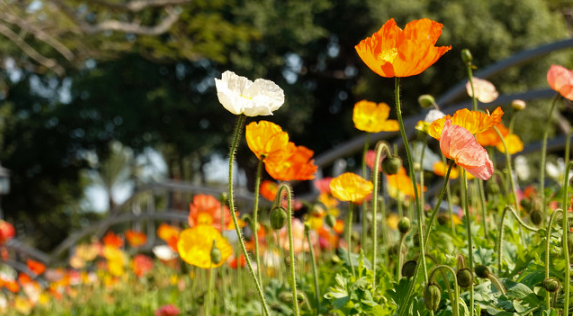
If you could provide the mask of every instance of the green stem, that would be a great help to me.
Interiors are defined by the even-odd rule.
[[[426,283],[428,279],[427,270],[425,259],[424,234],[423,230],[422,211],[420,205],[417,183],[410,148],[405,130],[401,111],[400,94],[400,77],[395,77],[395,92],[396,112],[401,134],[407,156],[409,171],[409,175],[411,179],[415,196],[415,202],[418,220],[418,231],[421,254],[421,265],[424,272],[424,279]],[[416,273],[411,281],[409,292],[413,290],[417,275]],[[406,312],[407,306],[400,306],[400,316],[402,316]],[[409,305],[407,303],[403,305]]]
[[[213,304],[213,300],[214,274],[214,270],[211,262],[211,265],[209,269],[209,279],[208,284],[207,299],[205,303],[205,316],[209,316],[211,315],[211,311]]]
[[[263,163],[263,158],[262,156],[258,163],[257,172],[255,181],[254,196],[253,221],[253,231],[255,259],[257,267],[257,271],[259,282],[263,289],[262,269],[262,265],[260,263],[259,247],[258,234],[258,213],[260,184],[261,180]]]
[[[422,145],[423,143],[421,154],[419,161],[420,175],[420,189],[421,187],[420,194],[420,204],[422,209],[424,209],[425,204],[424,189],[423,191],[424,185],[424,170],[422,166],[423,161],[425,153],[425,149],[427,144],[427,137],[428,136],[424,135]]]
[[[545,175],[547,148],[547,143],[549,131],[552,121],[552,114],[559,98],[559,94],[557,93],[554,98],[550,109],[548,117],[543,136],[541,153],[540,172],[540,193],[542,197],[542,212],[544,221],[547,217],[547,213],[545,189]]]
[[[469,200],[468,195],[467,176],[465,168],[462,172],[462,178],[463,188],[466,197],[464,201],[464,215],[466,223],[467,236],[468,242],[468,267],[473,274],[474,265],[473,262],[473,248],[471,226],[471,222],[469,210],[469,206],[468,202]],[[472,283],[469,289],[470,293],[469,314],[470,316],[474,316],[474,287]]]
[[[477,178],[476,177],[474,182],[478,182],[478,188],[479,192],[481,209],[482,213],[482,223],[484,231],[484,238],[487,239],[488,237],[487,223],[486,219],[487,215],[487,210],[486,205],[484,188],[483,184],[483,180]]]
[[[353,204],[352,202],[348,202],[349,208],[347,216],[346,230],[347,248],[348,246],[347,251],[348,262],[351,268],[352,274],[355,275],[354,267],[351,258],[351,248],[352,250],[351,244],[352,232],[353,208]]]
[[[470,62],[469,61],[466,65],[467,71],[472,93],[472,97],[473,111],[477,111],[478,108],[477,99],[475,95],[474,83],[473,82],[472,63]]]
[[[309,246],[311,259],[312,263],[312,269],[315,289],[316,307],[316,315],[318,316],[320,312],[320,292],[318,274],[318,270],[315,256],[313,246],[310,239],[310,230],[306,229],[305,230],[306,238],[307,238]]]
[[[569,297],[570,287],[569,285],[571,281],[570,274],[571,267],[570,266],[570,257],[568,243],[569,226],[567,213],[568,212],[564,211],[562,216],[563,244],[563,254],[565,262],[565,273],[563,285],[564,297],[564,309],[563,307],[564,314],[569,314]],[[564,180],[563,189],[564,194],[563,195],[562,206],[563,210],[568,210],[567,204],[568,198],[569,172],[573,164],[573,162],[569,162],[566,166],[565,176]]]
[[[496,169],[493,175],[497,175],[497,176],[501,183],[501,185],[505,193],[506,198],[508,195],[509,197],[509,190],[507,186],[507,183],[504,176],[500,171]]]
[[[287,224],[287,229],[289,237],[290,268],[291,271],[289,280],[291,287],[293,298],[293,308],[295,316],[300,316],[297,293],[296,284],[295,262],[294,251],[294,243],[292,229],[292,191],[288,184],[284,183],[281,183],[277,191],[278,198],[279,196],[279,202],[282,196],[282,192],[283,190],[287,192],[287,211],[288,215]]]
[[[382,152],[384,149],[387,151],[387,155],[390,156],[390,149],[387,143],[383,142],[378,142],[376,146],[376,154],[374,168],[372,176],[373,182],[372,213],[373,217],[372,236],[372,255],[373,279],[373,292],[376,288],[377,246],[377,224],[378,196],[379,178],[380,172],[379,168],[380,162],[382,156]],[[385,218],[382,219],[385,221]]]
[[[510,119],[509,128],[509,133],[512,134],[513,134],[514,127],[516,115],[518,113],[514,113],[511,117]]]
[[[570,148],[571,136],[573,133],[573,131],[570,131],[567,135],[566,139],[565,154],[565,160],[564,164],[566,165],[569,163],[570,159]]]
[[[547,230],[545,255],[545,279],[550,278],[550,252],[551,236],[553,224],[558,214],[562,214],[563,216],[563,211],[560,209],[558,209],[553,212],[551,216],[546,230]],[[549,292],[546,292],[545,299],[547,310],[550,310],[551,303],[550,294]]]
[[[497,274],[501,276],[501,269],[502,261],[501,250],[504,234],[504,226],[506,213],[509,211],[511,213],[521,226],[528,230],[533,232],[537,232],[538,230],[537,228],[530,226],[523,222],[515,210],[511,206],[507,205],[504,209],[501,216],[501,221],[499,227],[500,231],[498,237],[497,246],[498,268]]]
[[[366,249],[367,231],[367,203],[368,203],[366,199],[364,199],[362,205],[362,220],[361,243],[361,249]],[[365,180],[367,178],[366,173],[366,156],[368,151],[369,145],[370,133],[367,133],[364,147],[363,151],[362,164],[362,176]],[[374,222],[376,220],[374,217]]]
[[[230,212],[232,216],[234,226],[238,237],[238,241],[240,245],[242,252],[245,257],[249,272],[255,284],[258,294],[263,306],[263,310],[266,316],[270,316],[270,312],[263,294],[262,288],[255,273],[253,268],[245,246],[241,230],[235,212],[233,186],[233,167],[234,159],[242,128],[244,125],[246,117],[243,113],[238,118],[233,137],[229,158],[229,179],[228,188],[229,196],[228,194]]]
[[[398,263],[396,271],[396,276],[395,281],[398,282],[401,278],[401,273],[403,262],[403,247],[405,243],[405,240],[407,236],[407,232],[403,234],[399,234],[401,235],[399,241],[398,254],[397,252],[398,258]]]
[[[516,210],[519,209],[519,204],[517,198],[517,192],[513,175],[511,164],[511,157],[504,139],[502,135],[499,131],[497,127],[494,126],[494,129],[500,138],[504,149],[506,160],[506,169],[508,173],[508,176],[511,188],[513,194],[514,206]]]
[[[452,273],[454,281],[453,283],[454,285],[454,302],[452,302],[452,310],[453,316],[459,316],[459,289],[457,281],[456,273],[451,267],[444,265],[436,265],[430,272],[429,281],[432,282],[434,276],[437,271],[441,271],[441,269],[444,269]],[[449,284],[449,279],[448,281],[445,277],[444,280],[445,284]]]

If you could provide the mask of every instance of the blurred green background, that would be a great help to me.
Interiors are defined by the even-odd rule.
[[[155,0],[145,1],[111,0],[84,1],[72,0],[30,1],[0,0],[0,163],[11,171],[12,192],[1,199],[5,218],[16,225],[20,237],[28,237],[41,249],[51,249],[72,231],[103,215],[86,198],[86,189],[95,186],[110,194],[121,185],[125,193],[147,182],[163,178],[189,181],[201,185],[211,185],[207,167],[212,157],[226,157],[235,118],[218,103],[213,79],[227,69],[251,79],[264,78],[272,80],[285,90],[286,104],[272,117],[263,118],[280,124],[296,143],[313,149],[316,155],[327,151],[361,133],[353,127],[351,116],[354,103],[362,99],[393,104],[394,79],[379,78],[362,63],[353,48],[359,41],[375,32],[391,17],[402,27],[411,20],[427,17],[445,25],[437,46],[452,45],[452,50],[421,75],[403,80],[403,108],[406,115],[420,113],[417,96],[428,93],[438,96],[468,76],[459,56],[462,49],[469,48],[479,69],[524,50],[571,37],[573,1],[511,0],[457,0],[453,1],[411,0],[336,1],[332,0]],[[571,54],[566,50],[507,71],[490,79],[501,93],[547,88],[546,72],[552,62],[572,68]],[[547,120],[547,101],[530,102],[515,130],[527,144],[542,136],[535,124],[519,124],[532,119]],[[249,176],[256,165],[255,157],[243,145],[238,154],[239,165]],[[106,210],[119,202],[104,195]],[[157,167],[158,156],[165,166]]]

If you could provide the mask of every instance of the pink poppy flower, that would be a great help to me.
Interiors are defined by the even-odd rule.
[[[486,150],[480,145],[469,131],[462,127],[453,124],[448,118],[445,122],[440,141],[440,147],[442,152],[446,157],[455,161],[457,165],[462,167],[468,172],[474,176],[483,180],[489,179],[492,175],[494,171],[493,164],[488,155]]]
[[[315,187],[319,190],[320,193],[327,193],[329,194],[331,190],[330,189],[330,183],[332,179],[332,177],[324,177],[326,178],[319,179],[315,179],[314,182]]]
[[[552,89],[558,92],[564,97],[570,100],[573,100],[573,72],[561,66],[556,65],[552,65],[547,74],[547,80],[549,84]]]
[[[180,315],[180,310],[176,307],[173,305],[170,304],[162,306],[161,307],[156,310],[155,309],[154,315],[157,316],[175,316]]]
[[[376,152],[375,150],[368,150],[365,157],[365,163],[373,172],[375,164]],[[379,163],[379,172],[382,172],[382,162],[385,157],[386,157],[386,153],[384,152],[382,152],[381,159]]]

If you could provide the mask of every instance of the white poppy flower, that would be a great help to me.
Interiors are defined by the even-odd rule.
[[[488,103],[492,102],[497,99],[498,95],[499,95],[494,85],[490,82],[486,80],[475,77],[473,77],[473,83],[476,96],[477,100],[483,103]],[[466,89],[469,96],[472,97],[472,89],[469,80],[466,85]]]
[[[435,109],[431,109],[426,116],[424,120],[425,122],[430,123],[445,116],[445,114],[444,113],[440,111]]]
[[[217,94],[219,101],[227,110],[236,115],[244,114],[250,117],[268,115],[272,115],[272,112],[280,108],[284,102],[284,93],[282,89],[272,81],[263,79],[257,79],[253,82],[246,78],[238,75],[230,71],[225,71],[222,75],[222,79],[215,79]]]
[[[515,166],[515,171],[517,176],[521,181],[525,181],[529,178],[530,174],[530,171],[526,157],[520,155],[516,157],[515,158],[514,162]]]
[[[159,245],[152,248],[152,252],[156,255],[155,256],[161,260],[168,261],[177,258],[178,254],[172,250],[169,246],[165,245]]]

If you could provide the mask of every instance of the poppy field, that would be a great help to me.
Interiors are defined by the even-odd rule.
[[[436,62],[453,47],[436,45],[444,25],[429,19],[414,20],[401,29],[392,18],[370,37],[357,41],[356,52],[368,68],[381,77],[394,78],[395,92],[386,102],[363,100],[355,104],[351,121],[366,136],[359,166],[334,175],[319,173],[312,149],[290,140],[289,131],[274,123],[272,115],[289,98],[275,82],[263,79],[251,80],[227,70],[214,79],[218,100],[222,115],[236,115],[236,127],[229,136],[228,190],[217,195],[194,193],[183,222],[156,220],[152,246],[148,223],[112,225],[99,237],[94,235],[77,242],[60,262],[43,262],[39,258],[16,256],[10,245],[16,237],[14,224],[0,219],[0,315],[266,315],[437,315],[441,316],[512,315],[558,316],[571,314],[571,258],[573,235],[568,215],[573,211],[570,183],[569,136],[566,141],[561,171],[547,162],[549,131],[553,121],[545,122],[538,175],[534,184],[520,184],[515,157],[525,146],[514,130],[527,103],[519,99],[491,110],[479,108],[499,97],[494,84],[473,76],[473,55],[464,49],[458,61],[467,67],[467,95],[473,105],[445,115],[431,95],[419,95],[419,110],[426,118],[411,126],[404,126],[401,96],[418,93],[401,88],[404,81],[413,80]],[[236,201],[234,162],[242,145],[258,160],[251,208]],[[573,71],[554,64],[544,75],[556,96],[550,102],[549,118],[557,106],[573,99]],[[377,133],[400,133],[394,142],[369,143],[370,135]],[[316,194],[299,195],[295,185],[308,181]],[[557,181],[547,179],[557,173]]]

